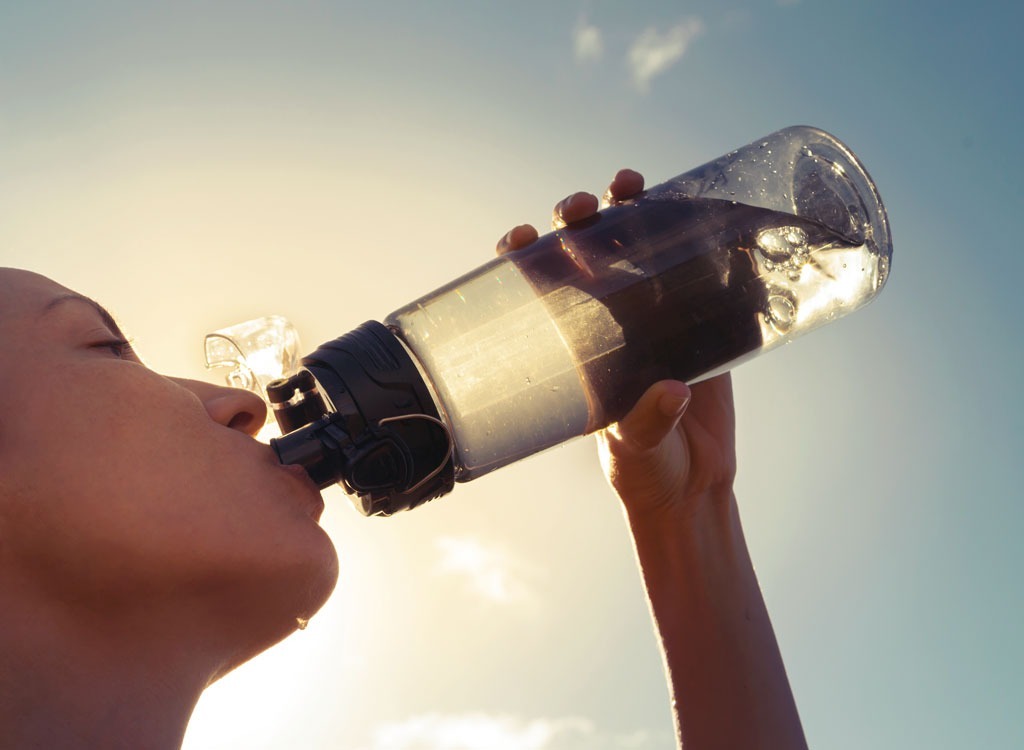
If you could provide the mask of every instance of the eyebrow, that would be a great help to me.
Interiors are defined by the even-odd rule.
[[[77,302],[86,304],[94,310],[109,329],[117,336],[121,338],[125,338],[124,334],[112,316],[103,306],[91,299],[83,295],[75,293],[69,293],[57,297],[50,301],[44,308],[41,315],[45,315],[66,302]]]

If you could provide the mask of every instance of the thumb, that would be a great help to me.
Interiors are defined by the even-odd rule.
[[[653,449],[676,427],[690,400],[691,390],[684,382],[667,380],[653,384],[644,394],[633,408],[617,425],[614,431],[619,440],[642,450]]]

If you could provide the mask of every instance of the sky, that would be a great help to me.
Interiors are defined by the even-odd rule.
[[[1022,336],[1015,305],[1024,262],[1010,221],[1024,209],[1019,5],[1002,2],[739,0],[688,2],[237,2],[0,2],[0,264],[30,268],[101,301],[114,312],[152,368],[203,378],[202,335],[231,323],[274,312],[294,321],[307,349],[399,307],[489,259],[498,238],[519,222],[546,228],[553,203],[577,189],[601,193],[617,168],[631,165],[655,184],[784,126],[808,123],[832,132],[861,156],[886,204],[893,234],[893,269],[882,295],[867,308],[735,371],[739,442],[737,493],[746,533],[810,744],[834,749],[1024,747],[1022,617]],[[187,749],[304,747],[349,750],[646,750],[671,746],[671,722],[660,661],[622,515],[600,472],[591,439],[581,439],[457,488],[452,495],[399,517],[365,520],[336,488],[327,491],[324,522],[343,560],[339,589],[306,629],[219,682],[202,698],[185,739]]]

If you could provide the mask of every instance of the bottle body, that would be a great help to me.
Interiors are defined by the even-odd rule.
[[[666,377],[695,383],[865,305],[879,291],[887,276],[891,246],[885,214],[871,181],[854,157],[831,136],[810,128],[790,128],[658,186],[635,199],[606,209],[586,222],[544,236],[530,246],[497,259],[391,314],[384,322],[415,356],[453,438],[456,481],[467,481],[519,459],[620,420],[649,385]]]

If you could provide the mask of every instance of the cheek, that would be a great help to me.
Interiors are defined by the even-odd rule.
[[[139,372],[114,384],[107,378],[90,377],[89,368],[67,371],[61,388],[47,382],[25,394],[14,420],[5,420],[6,449],[2,457],[5,495],[0,513],[6,548],[19,550],[20,557],[46,569],[97,571],[108,566],[145,568],[167,563],[171,546],[188,550],[188,533],[201,526],[193,501],[183,448],[197,441],[205,412],[201,404],[186,391],[149,373]]]
[[[114,517],[146,506],[146,497],[173,494],[179,489],[173,484],[190,479],[182,466],[186,453],[190,453],[193,461],[203,458],[203,452],[188,448],[200,444],[206,415],[201,403],[187,392],[156,376],[144,372],[142,377],[118,383],[109,397],[96,398],[97,388],[82,387],[77,393],[66,392],[57,414],[46,420],[46,425],[33,425],[25,446],[29,463],[50,490],[60,496],[76,498],[75,504],[94,512],[106,507]]]

